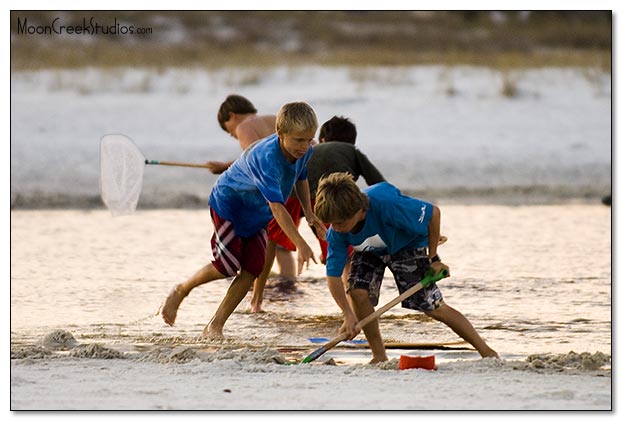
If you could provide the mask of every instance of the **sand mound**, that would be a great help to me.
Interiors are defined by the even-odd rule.
[[[81,345],[76,347],[69,352],[69,357],[81,358],[104,359],[118,359],[125,358],[124,354],[115,350],[106,347],[99,344],[89,344],[87,345]]]
[[[241,362],[254,363],[260,364],[263,363],[283,363],[284,360],[281,354],[276,350],[268,348],[254,349],[243,348],[241,349],[222,349],[216,352],[209,354],[206,361],[223,360],[233,360]]]
[[[54,350],[67,350],[75,347],[78,343],[77,341],[71,333],[63,330],[55,330],[44,337],[41,342],[41,346],[47,349]]]
[[[52,351],[41,346],[22,346],[20,347],[11,347],[11,359],[40,359],[53,357]]]
[[[397,370],[399,365],[399,359],[395,358],[394,358],[387,361],[376,364],[368,364],[367,366],[378,369],[383,370]]]
[[[510,361],[494,358],[486,358],[469,361],[459,361],[439,364],[439,369],[443,371],[460,371],[485,372],[509,370],[516,371],[549,372],[562,372],[570,374],[578,372],[591,372],[597,375],[610,375],[610,367],[606,367],[611,363],[611,356],[600,352],[592,353],[586,352],[578,353],[572,351],[566,354],[534,354],[521,361]],[[363,369],[388,370],[398,370],[399,359],[393,359],[379,364],[358,364],[352,365],[352,370]]]
[[[559,370],[570,369],[574,369],[588,371],[598,370],[612,361],[609,355],[599,352],[592,354],[587,352],[577,353],[572,351],[567,354],[550,355],[546,354],[535,354],[527,357],[526,362],[531,368],[542,369],[555,369]]]
[[[143,362],[172,363],[182,363],[191,361],[199,358],[196,351],[189,347],[178,346],[180,347],[168,348],[159,348],[153,349],[145,353],[142,353],[134,357],[136,360]]]
[[[611,357],[600,352],[592,353],[586,352],[578,354],[572,351],[566,354],[537,354],[529,355],[525,360],[517,361],[492,358],[485,358],[472,361],[461,361],[445,364],[439,364],[439,371],[457,371],[468,370],[472,372],[485,372],[509,370],[516,371],[526,371],[544,373],[558,373],[575,374],[579,372],[586,374],[591,374],[600,376],[605,375],[611,375],[611,368],[607,366],[611,361]]]
[[[182,347],[178,346],[173,348],[166,347],[153,349],[148,352],[137,355],[134,358],[140,361],[148,361],[162,363],[182,363],[197,360],[205,362],[212,362],[226,360],[231,360],[242,363],[251,364],[269,364],[273,363],[282,364],[286,362],[285,358],[277,351],[269,348],[256,349],[242,348],[235,349],[223,348],[211,351],[189,347]]]

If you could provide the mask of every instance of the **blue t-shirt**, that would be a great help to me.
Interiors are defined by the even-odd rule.
[[[372,252],[378,255],[393,254],[406,247],[419,248],[428,246],[428,227],[433,211],[433,204],[421,200],[403,195],[396,187],[386,182],[382,182],[361,190],[369,197],[369,205],[363,227],[358,233],[339,233],[330,228],[327,233],[328,251],[326,266],[327,276],[341,277],[348,254],[348,246],[352,245],[356,251],[363,251]]]
[[[280,148],[278,135],[274,134],[247,147],[240,157],[219,177],[210,194],[209,204],[220,217],[233,223],[235,234],[241,237],[251,237],[267,226],[268,222],[273,218],[268,202],[284,203],[291,193],[296,182],[307,178],[306,166],[312,152],[312,148],[301,158],[292,163],[288,162]]]

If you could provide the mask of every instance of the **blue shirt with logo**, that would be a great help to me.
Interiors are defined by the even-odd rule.
[[[330,228],[327,233],[328,251],[326,266],[327,276],[340,277],[343,271],[348,254],[348,246],[352,246],[357,251],[366,251],[380,255],[393,254],[406,247],[416,248],[427,247],[428,243],[428,227],[433,211],[433,204],[404,195],[394,186],[386,182],[382,182],[361,190],[369,197],[369,206],[362,229],[356,233],[339,233]]]

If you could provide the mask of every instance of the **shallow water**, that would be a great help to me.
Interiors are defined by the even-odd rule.
[[[286,296],[269,289],[262,314],[250,314],[246,299],[226,323],[224,343],[198,339],[227,289],[229,280],[216,281],[195,289],[182,304],[174,327],[167,327],[156,313],[172,286],[189,276],[210,260],[209,241],[212,228],[207,210],[142,210],[133,215],[114,218],[106,211],[11,211],[11,350],[40,344],[46,335],[58,329],[71,333],[79,345],[98,344],[120,352],[147,353],[155,349],[189,347],[208,350],[249,348],[292,349],[294,356],[304,355],[317,347],[307,340],[312,337],[334,337],[342,317],[326,286],[321,265],[312,264],[297,281],[297,292]],[[464,314],[494,349],[505,359],[523,360],[531,354],[611,353],[611,208],[600,205],[532,206],[461,206],[440,204],[442,211],[442,233],[450,239],[438,250],[453,275],[439,284],[447,302]],[[416,312],[394,307],[380,319],[384,340],[408,342],[451,342],[460,340],[449,328]],[[479,358],[473,349],[453,350],[389,350],[390,359],[405,353],[420,355],[435,354],[439,361]],[[341,347],[322,356],[340,361],[367,361],[371,355],[365,350]],[[387,271],[379,303],[383,304],[399,294]],[[302,233],[318,253],[320,248],[304,227]]]

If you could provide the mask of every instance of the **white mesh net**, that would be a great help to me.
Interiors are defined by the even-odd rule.
[[[116,135],[107,135],[102,138],[100,144],[100,190],[102,199],[111,212],[113,216],[132,214],[136,209],[142,187],[145,158],[136,145],[127,136],[114,134]]]

